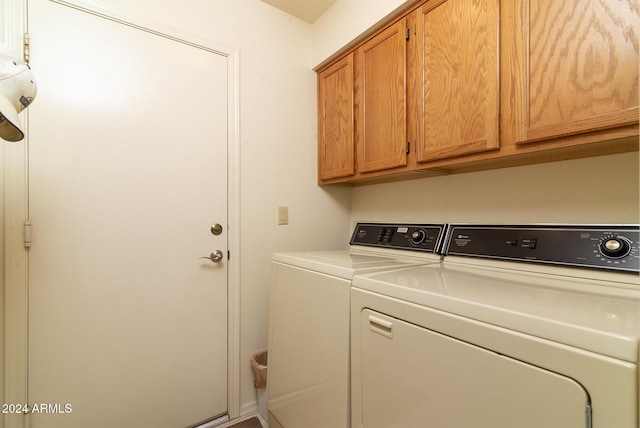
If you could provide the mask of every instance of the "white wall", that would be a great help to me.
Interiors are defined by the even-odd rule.
[[[338,0],[333,6],[317,19],[313,26],[313,63],[314,67],[318,65],[375,25],[398,10],[404,8],[416,0]]]
[[[638,152],[614,155],[447,176],[355,188],[352,200],[352,221],[457,222],[500,223],[640,223],[639,198],[639,171]]]

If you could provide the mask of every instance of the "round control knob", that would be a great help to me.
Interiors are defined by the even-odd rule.
[[[605,239],[600,245],[600,250],[602,254],[608,257],[619,258],[624,257],[630,253],[631,247],[629,241],[625,238],[619,237]]]
[[[425,231],[421,229],[419,229],[412,232],[410,239],[411,243],[415,245],[418,245],[425,241],[426,235]]]

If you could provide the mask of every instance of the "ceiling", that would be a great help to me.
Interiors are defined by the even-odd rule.
[[[312,23],[336,2],[336,0],[260,0],[277,8],[301,19],[310,23]]]

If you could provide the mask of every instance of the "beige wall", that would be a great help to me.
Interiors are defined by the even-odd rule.
[[[625,154],[550,163],[448,176],[442,176],[411,181],[353,188],[351,217],[353,221],[467,222],[510,223],[640,223],[639,200],[639,170],[638,153]]]
[[[313,43],[312,47],[314,68],[336,52],[368,30],[377,23],[384,20],[388,16],[414,2],[416,0],[338,0],[332,7],[316,20],[313,26]]]

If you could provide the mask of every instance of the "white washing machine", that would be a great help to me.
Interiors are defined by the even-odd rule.
[[[639,235],[637,226],[485,226],[455,225],[449,229],[443,264],[355,276],[351,293],[352,427],[387,427],[560,428],[637,428],[639,424],[639,354],[640,318]]]
[[[354,229],[349,250],[287,253],[274,253],[270,290],[267,403],[270,427],[275,428],[311,428],[316,427],[337,428],[350,427],[349,382],[349,319],[351,282],[354,274],[381,271],[411,266],[441,263],[441,257],[438,253],[444,233],[444,225],[418,224],[372,224],[358,223]]]

